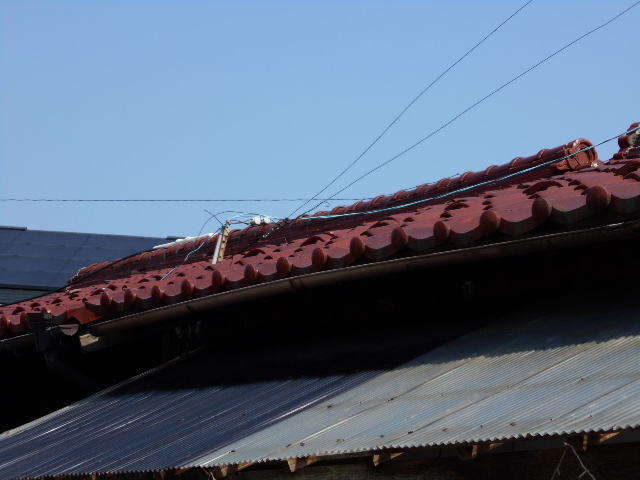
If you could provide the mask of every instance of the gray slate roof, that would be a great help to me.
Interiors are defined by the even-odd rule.
[[[333,375],[250,382],[218,382],[216,352],[202,353],[135,379],[0,436],[0,479],[57,475],[162,470],[185,467],[206,467],[281,460],[315,455],[328,456],[385,449],[436,446],[638,428],[640,424],[640,305],[617,303],[613,308],[610,301],[551,310],[542,306],[532,307],[465,335],[396,368]]]
[[[64,232],[33,230],[17,227],[0,227],[0,303],[11,303],[66,285],[68,280],[75,275],[80,268],[94,263],[121,258],[167,242],[166,238]]]

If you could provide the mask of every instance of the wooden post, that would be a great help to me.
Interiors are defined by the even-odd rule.
[[[230,222],[226,221],[221,233],[218,238],[216,246],[212,259],[212,264],[216,264],[223,260],[224,256],[229,235],[230,227]]]

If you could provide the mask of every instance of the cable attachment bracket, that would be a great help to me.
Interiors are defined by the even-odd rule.
[[[213,254],[212,260],[212,264],[216,264],[223,260],[229,236],[231,222],[227,220],[224,225],[216,243],[216,247]]]

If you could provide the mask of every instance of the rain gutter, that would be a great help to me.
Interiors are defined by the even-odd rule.
[[[88,326],[89,332],[96,337],[177,317],[188,316],[227,306],[287,293],[315,288],[337,283],[353,281],[378,276],[462,263],[577,246],[598,242],[625,239],[640,236],[640,219],[575,231],[558,233],[465,248],[358,265],[283,279],[225,292],[106,321]]]

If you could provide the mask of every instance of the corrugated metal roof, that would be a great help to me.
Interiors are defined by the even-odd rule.
[[[334,375],[317,378],[299,378],[233,385],[222,379],[228,375],[217,373],[216,352],[207,352],[179,362],[87,399],[25,426],[0,435],[0,478],[33,477],[80,472],[166,469],[192,461],[204,453],[223,448],[226,444],[245,437],[318,402],[335,395],[375,376],[377,372],[364,372],[347,375]]]
[[[610,430],[640,426],[640,309],[634,306],[624,307],[617,305],[613,311],[610,306],[588,309],[558,311],[490,325],[424,355],[410,363],[381,375],[332,399],[330,410],[325,404],[316,406],[226,448],[199,458],[190,465],[217,465],[349,453],[387,448],[404,448],[505,440],[540,435],[551,435]]]
[[[539,307],[508,321],[499,321],[433,350],[404,365],[386,371],[226,385],[215,384],[215,358],[212,353],[178,363],[67,408],[44,419],[0,436],[0,479],[80,473],[156,470],[189,466],[198,467],[270,461],[315,455],[333,455],[389,448],[408,448],[631,428],[640,426],[640,305],[584,305],[577,308],[550,311]],[[188,379],[198,380],[196,389]]]

